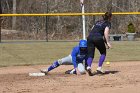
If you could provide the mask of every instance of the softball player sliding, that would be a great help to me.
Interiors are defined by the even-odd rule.
[[[108,36],[110,28],[111,28],[111,22],[110,22],[112,14],[110,12],[106,12],[104,16],[103,14],[103,20],[97,21],[89,34],[88,38],[87,39],[88,51],[88,55],[87,66],[88,64],[87,70],[89,75],[92,75],[91,70],[91,65],[94,58],[95,46],[98,49],[101,55],[99,60],[98,65],[97,72],[102,73],[104,73],[103,69],[102,71],[102,66],[104,61],[106,57],[106,51],[105,42],[109,48],[111,48],[111,44],[109,42]]]
[[[52,70],[63,64],[70,63],[72,63],[74,67],[74,69],[69,73],[72,74],[84,74],[85,72],[85,67],[83,65],[83,61],[85,61],[86,63],[87,59],[87,41],[85,40],[80,40],[79,45],[74,47],[71,53],[71,54],[66,57],[63,58],[56,61],[50,66],[49,65],[48,69],[42,69],[41,72],[46,74]]]

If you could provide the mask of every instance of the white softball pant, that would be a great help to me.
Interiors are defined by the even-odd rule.
[[[73,64],[72,61],[72,57],[73,56],[69,55],[63,58],[58,60],[58,61],[60,65],[65,64]],[[81,63],[79,63],[78,65],[78,69],[82,75],[83,74],[85,73],[85,68],[83,64]]]

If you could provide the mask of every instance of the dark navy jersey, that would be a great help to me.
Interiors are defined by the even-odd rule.
[[[90,36],[99,37],[103,37],[104,35],[104,31],[106,27],[109,27],[110,30],[111,26],[111,23],[109,21],[101,20],[99,22],[98,20],[95,24],[95,25],[89,35]]]
[[[72,62],[74,66],[74,68],[76,68],[78,63],[82,63],[85,59],[86,62],[87,58],[87,49],[85,52],[81,52],[80,49],[80,47],[79,46],[75,46],[73,49],[71,54],[72,58]]]

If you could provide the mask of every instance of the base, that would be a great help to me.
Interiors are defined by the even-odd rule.
[[[36,73],[29,73],[29,76],[45,76],[45,73],[38,72]]]

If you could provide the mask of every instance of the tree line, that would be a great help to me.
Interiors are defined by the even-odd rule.
[[[11,30],[11,29],[19,31],[27,35],[35,36],[40,35],[44,37],[42,38],[46,38],[45,32],[47,28],[48,38],[53,39],[61,39],[69,37],[77,39],[81,38],[82,34],[82,17],[80,16],[52,16],[46,17],[38,16],[36,17],[2,17],[2,29],[7,29]],[[1,0],[1,5],[3,14],[4,13],[79,13],[81,12],[80,1],[78,0]],[[85,12],[91,13],[94,12],[104,12],[108,11],[117,12],[140,12],[140,0],[105,0],[107,1],[101,0],[85,0]],[[140,27],[140,16],[138,15],[114,15],[112,19],[112,28],[111,33],[114,34],[122,33],[126,33],[127,30],[127,26],[130,22],[134,24],[136,28],[136,31],[139,31]],[[86,16],[86,28],[87,34],[91,29],[92,25],[96,22],[95,21],[101,18],[101,16]]]

